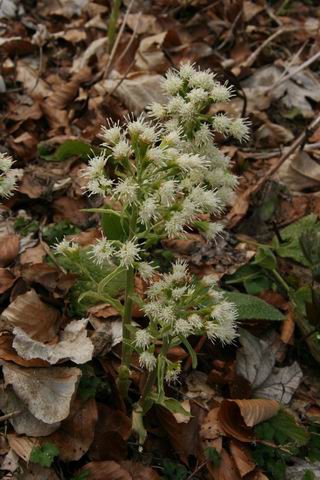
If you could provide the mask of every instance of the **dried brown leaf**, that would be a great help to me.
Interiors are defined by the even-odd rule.
[[[100,462],[91,462],[87,464],[81,469],[80,473],[88,471],[90,473],[88,479],[89,480],[133,480],[133,478],[129,472],[123,467],[118,463],[114,461],[102,461]]]
[[[254,433],[252,427],[276,415],[280,407],[279,403],[273,400],[255,399],[250,400],[224,400],[221,404],[219,411],[218,418],[222,429],[230,436],[244,442],[250,442],[254,437]]]
[[[43,302],[35,291],[33,290],[18,296],[2,313],[2,317],[7,324],[12,328],[19,327],[31,337],[36,340],[43,342],[48,342],[53,340],[58,332],[60,321],[60,315],[59,311]]]
[[[7,269],[5,268],[0,268],[0,294],[4,293],[5,292],[11,288],[14,283],[16,279],[14,275]]]
[[[4,267],[11,263],[18,256],[20,243],[20,237],[15,234],[9,234],[0,236],[0,267]]]
[[[67,419],[63,421],[59,430],[54,433],[45,439],[45,442],[50,442],[56,445],[59,449],[59,457],[63,462],[72,461],[77,461],[87,452],[93,440],[95,428],[98,416],[98,412],[96,403],[94,399],[90,399],[84,402],[77,398],[72,405],[71,411]]]

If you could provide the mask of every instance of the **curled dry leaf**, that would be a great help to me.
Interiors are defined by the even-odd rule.
[[[245,442],[251,442],[254,438],[253,427],[258,424],[276,415],[279,410],[280,406],[278,402],[273,400],[259,399],[253,399],[251,400],[224,400],[221,404],[218,415],[218,418],[221,426],[225,433],[238,440]]]
[[[2,317],[7,324],[6,327],[19,327],[31,337],[35,340],[42,342],[48,342],[54,339],[59,329],[60,317],[58,310],[44,303],[33,289],[32,290],[24,294],[18,296],[2,313]]]
[[[18,397],[26,403],[30,412],[38,419],[46,423],[51,424],[64,420],[69,415],[71,402],[81,375],[81,371],[77,368],[66,368],[62,367],[48,368],[24,368],[7,364],[3,366],[3,373],[6,385],[10,384]]]
[[[20,241],[20,237],[15,234],[8,234],[0,236],[0,267],[4,267],[11,263],[18,255],[19,251]]]
[[[39,420],[29,412],[25,403],[16,396],[11,386],[9,386],[5,389],[1,385],[0,394],[0,409],[5,414],[9,414],[13,412],[20,412],[8,419],[12,425],[16,433],[20,435],[23,434],[34,437],[41,437],[49,435],[59,428],[60,424],[59,422],[50,425]]]
[[[36,358],[44,360],[54,365],[60,361],[70,360],[77,364],[82,364],[92,360],[93,351],[94,347],[87,335],[87,330],[86,328],[87,322],[86,318],[81,320],[74,320],[67,325],[61,335],[59,342],[53,345],[48,345],[34,340],[19,327],[15,327],[13,331],[15,337],[13,342],[13,346],[19,355],[23,358],[29,360]]]
[[[0,334],[0,359],[6,361],[11,361],[18,365],[26,367],[38,367],[49,366],[49,363],[43,360],[35,358],[31,360],[26,360],[20,357],[15,350],[12,345],[14,338],[12,334],[6,333]]]
[[[97,404],[93,398],[84,402],[77,398],[72,405],[70,414],[66,420],[61,425],[58,431],[57,431],[45,439],[45,443],[48,442],[52,443],[58,447],[59,451],[59,457],[63,462],[72,461],[77,461],[87,452],[93,440],[95,428],[98,416]]]

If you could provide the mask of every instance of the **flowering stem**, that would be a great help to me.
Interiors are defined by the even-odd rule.
[[[132,351],[130,344],[130,336],[131,338],[130,328],[132,312],[132,307],[133,303],[131,297],[134,290],[134,268],[130,267],[127,271],[126,276],[126,280],[125,303],[123,316],[122,323],[122,334],[123,332],[122,346],[121,365],[119,370],[118,385],[119,390],[122,397],[127,397],[128,393],[129,383],[130,385],[129,376],[130,373],[129,368]]]
[[[131,266],[127,269],[126,276],[126,283],[125,294],[124,311],[122,319],[122,348],[121,363],[118,380],[118,386],[120,394],[123,398],[127,398],[130,382],[129,378],[130,374],[129,367],[132,355],[131,338],[130,326],[131,324],[133,302],[132,299],[132,295],[134,292],[134,286],[135,270],[133,266]],[[130,239],[134,238],[137,220],[137,209],[133,206],[129,227],[129,235]]]

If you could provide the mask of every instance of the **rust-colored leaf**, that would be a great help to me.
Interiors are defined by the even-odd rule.
[[[18,296],[2,313],[3,319],[7,322],[10,327],[19,327],[34,339],[43,342],[48,342],[53,340],[58,332],[60,321],[60,315],[59,311],[43,302],[35,291],[32,290],[24,294]]]
[[[208,462],[208,470],[210,474],[210,478],[213,480],[241,480],[241,477],[233,458],[230,455],[224,448],[221,453],[221,459],[219,465],[215,466]]]
[[[16,279],[15,277],[8,269],[4,268],[0,268],[0,294],[1,294],[5,292],[12,287]]]
[[[256,465],[252,459],[250,453],[246,447],[245,447],[239,442],[231,440],[229,446],[231,454],[235,463],[240,474],[241,478],[245,476],[254,470]]]
[[[10,264],[17,256],[19,252],[20,241],[20,237],[15,234],[8,234],[0,236],[0,267],[4,267]]]
[[[132,428],[131,420],[120,410],[115,410],[103,404],[98,404],[98,416],[99,420],[96,425],[94,437],[90,450],[90,457],[95,460],[121,460],[126,457],[127,449],[126,442],[131,434]],[[108,443],[108,449],[105,448],[106,443]]]
[[[46,437],[45,443],[50,442],[56,445],[59,449],[59,457],[66,462],[79,460],[88,450],[94,438],[94,432],[98,416],[98,413],[96,403],[94,399],[90,399],[84,402],[79,399],[76,399],[71,407],[71,411],[68,417],[61,425],[58,431],[54,432],[50,437]]]
[[[221,426],[226,433],[232,437],[244,442],[249,442],[253,440],[254,436],[252,427],[274,416],[278,411],[280,407],[279,403],[273,400],[259,399],[254,399],[250,400],[224,400],[220,407],[218,416]]]

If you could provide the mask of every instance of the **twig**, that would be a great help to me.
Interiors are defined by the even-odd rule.
[[[240,9],[228,32],[228,34],[224,41],[217,47],[217,50],[221,50],[232,37],[233,33],[234,30],[238,22],[242,15],[242,10]]]
[[[123,20],[120,28],[113,46],[111,51],[103,78],[104,79],[108,78],[109,75],[112,67],[112,63],[122,36],[127,20],[129,14],[133,5],[134,1],[135,0],[131,0],[131,1],[127,9]]]
[[[22,412],[21,410],[17,410],[2,416],[0,416],[0,423],[1,423],[15,416],[16,416]]]
[[[190,480],[198,473],[207,465],[207,461],[206,461],[201,464],[188,476],[186,480]]]
[[[320,58],[320,51],[318,51],[318,52],[295,69],[294,69],[289,73],[283,77],[278,80],[265,91],[265,94],[268,93],[281,85],[293,77],[298,73],[306,68],[313,63],[319,58]]]
[[[143,13],[139,12],[135,26],[131,37],[126,47],[115,63],[115,66],[118,65],[123,58],[126,54],[131,46],[136,36],[140,20],[142,14]]]
[[[298,29],[294,27],[292,28],[282,28],[273,33],[270,37],[269,37],[251,54],[247,60],[241,63],[241,66],[246,67],[251,67],[258,57],[264,48],[276,38],[284,33],[292,32]]]
[[[135,58],[134,58],[123,75],[118,82],[114,87],[108,94],[106,98],[106,102],[110,98],[119,87],[126,78],[129,73],[135,62]]]
[[[251,192],[251,196],[260,190],[261,188],[271,176],[275,173],[288,157],[298,149],[304,142],[310,133],[312,131],[317,128],[320,124],[320,113],[310,124],[308,128],[301,133],[288,149],[284,152],[275,165],[273,165],[265,175],[256,184],[254,188]]]

